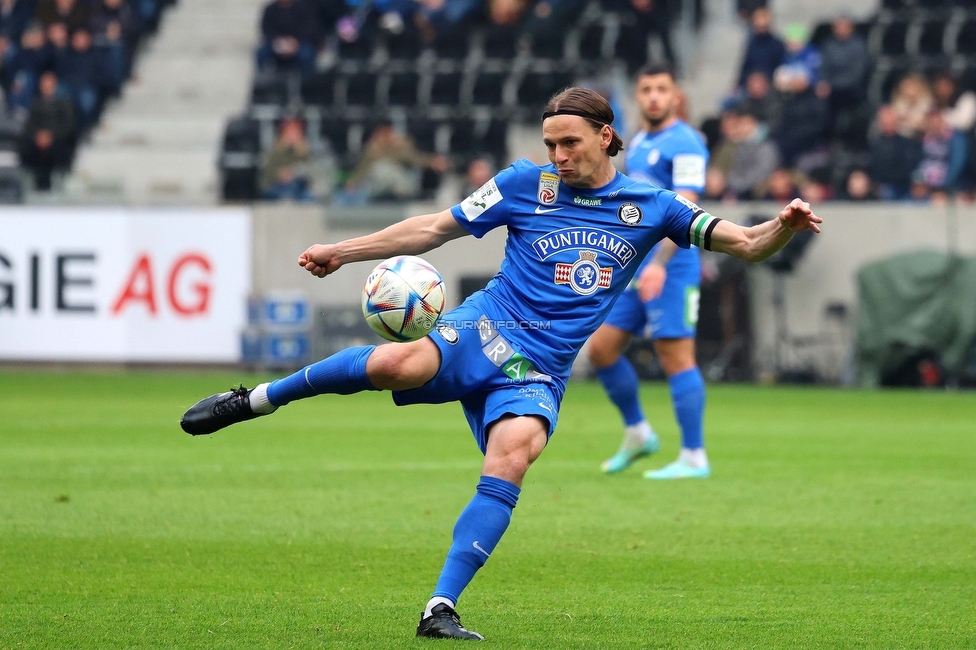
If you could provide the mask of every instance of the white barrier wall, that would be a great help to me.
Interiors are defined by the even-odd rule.
[[[251,287],[251,212],[238,209],[194,210],[80,209],[6,208],[0,211],[0,360],[39,361],[178,362],[237,362],[240,358],[240,332],[246,322],[246,299]]]
[[[0,360],[230,362],[240,360],[239,336],[246,322],[246,295],[298,290],[315,305],[359,305],[362,284],[374,262],[352,264],[326,279],[313,278],[297,265],[297,256],[311,243],[335,241],[371,232],[402,216],[424,212],[425,206],[406,207],[402,213],[365,211],[362,223],[345,216],[340,222],[326,207],[280,204],[244,209],[192,210],[66,209],[0,209]],[[786,327],[793,338],[824,338],[826,306],[839,303],[849,307],[848,326],[854,322],[856,306],[856,271],[866,263],[910,250],[954,250],[976,255],[976,208],[952,210],[916,205],[858,205],[834,203],[816,207],[827,222],[785,284]],[[424,255],[446,278],[449,307],[457,304],[460,277],[494,274],[502,259],[506,234],[499,228],[482,239],[463,237]],[[776,341],[771,272],[761,264],[750,272],[756,368],[769,369]],[[832,331],[832,348],[810,346],[806,353],[825,376],[838,375],[851,347],[853,331]],[[741,222],[750,215],[774,216],[779,205],[742,204],[704,206],[719,216]]]

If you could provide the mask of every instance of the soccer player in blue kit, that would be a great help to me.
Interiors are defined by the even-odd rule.
[[[616,454],[602,464],[604,472],[620,472],[640,458],[658,451],[660,441],[645,417],[640,403],[638,377],[632,365],[622,353],[632,336],[649,336],[668,380],[674,412],[681,431],[682,444],[679,459],[663,468],[643,474],[650,479],[706,478],[711,474],[703,439],[703,421],[705,406],[705,384],[695,358],[695,338],[698,315],[701,269],[700,254],[697,248],[684,249],[664,238],[643,261],[636,274],[636,282],[621,295],[605,321],[590,340],[588,355],[606,392],[620,411],[625,425],[625,437]],[[638,74],[634,98],[643,118],[643,129],[632,139],[626,155],[626,175],[675,192],[694,203],[704,188],[708,151],[697,133],[674,115],[679,93],[670,66],[652,63]]]
[[[508,228],[505,258],[492,282],[445,316],[433,333],[415,342],[349,348],[283,379],[204,398],[185,413],[180,424],[187,433],[199,435],[270,413],[292,401],[320,394],[347,394],[368,390],[390,390],[397,405],[459,401],[485,461],[476,493],[458,519],[444,567],[418,625],[417,636],[481,640],[482,636],[463,627],[455,608],[460,594],[492,553],[509,524],[527,469],[541,454],[553,432],[571,366],[583,343],[602,323],[618,295],[628,286],[641,260],[659,240],[668,237],[682,247],[696,245],[758,262],[782,248],[796,231],[820,228],[808,204],[796,199],[773,220],[747,229],[712,216],[674,193],[633,180],[615,170],[610,160],[623,146],[612,127],[613,111],[599,93],[570,87],[551,98],[543,115],[543,139],[552,164],[541,167],[520,159],[458,205],[439,213],[414,217],[367,236],[309,248],[297,258],[302,268],[322,278],[349,262],[387,258],[399,254],[419,254],[466,234],[480,237],[497,226]]]

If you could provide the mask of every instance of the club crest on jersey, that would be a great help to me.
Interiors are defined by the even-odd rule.
[[[454,327],[444,324],[438,324],[435,328],[438,333],[448,344],[453,345],[457,344],[459,340],[459,333]]]
[[[643,213],[640,207],[634,203],[629,202],[625,202],[618,207],[617,215],[619,220],[626,225],[631,226],[636,226],[642,221]]]
[[[579,251],[580,259],[573,264],[557,263],[555,267],[555,284],[569,284],[574,291],[581,295],[589,295],[601,288],[610,288],[612,280],[613,267],[600,267],[596,260],[598,255],[595,251]]]
[[[559,176],[548,172],[541,172],[539,181],[537,198],[539,203],[543,205],[552,205],[558,200],[559,180]]]

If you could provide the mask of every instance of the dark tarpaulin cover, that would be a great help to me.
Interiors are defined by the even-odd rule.
[[[858,273],[858,296],[859,310],[857,336],[859,384],[866,387],[878,386],[885,374],[897,368],[912,356],[923,351],[931,351],[937,354],[944,368],[951,373],[960,373],[972,362],[973,344],[976,339],[976,258],[953,256],[937,252],[914,252],[900,255],[864,266]]]

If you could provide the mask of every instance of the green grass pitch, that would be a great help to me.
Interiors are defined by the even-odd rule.
[[[455,518],[473,494],[481,461],[457,404],[395,408],[387,394],[318,397],[212,436],[194,439],[178,430],[179,414],[201,396],[227,388],[240,377],[216,373],[68,373],[0,372],[0,648],[431,648],[453,643],[415,639],[414,628],[444,559]],[[910,648],[976,648],[976,395],[927,392],[842,392],[832,390],[712,386],[706,422],[713,477],[703,482],[643,481],[639,471],[671,461],[679,444],[665,385],[644,385],[643,399],[664,443],[662,451],[623,475],[601,476],[598,463],[614,451],[621,431],[616,415],[596,384],[576,383],[569,388],[556,435],[528,477],[509,532],[458,604],[465,624],[499,648]]]

